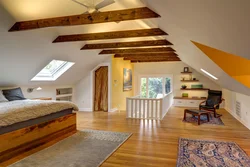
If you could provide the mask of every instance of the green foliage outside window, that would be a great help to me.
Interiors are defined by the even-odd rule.
[[[163,94],[163,78],[148,78],[148,97],[147,94],[147,78],[141,78],[141,97],[144,98],[154,98],[161,97],[165,96]],[[170,93],[171,89],[171,79],[169,78],[165,78],[165,92],[164,94],[166,94]]]

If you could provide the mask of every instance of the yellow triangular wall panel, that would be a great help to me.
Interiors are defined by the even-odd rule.
[[[199,43],[194,41],[192,41],[194,45],[195,45],[205,54],[214,62],[224,71],[233,78],[246,86],[250,88],[250,60],[244,58],[239,56],[235,55],[216,49]]]

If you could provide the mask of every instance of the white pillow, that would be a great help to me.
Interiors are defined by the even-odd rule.
[[[2,92],[2,90],[0,90],[0,102],[8,102],[8,101],[5,97]]]

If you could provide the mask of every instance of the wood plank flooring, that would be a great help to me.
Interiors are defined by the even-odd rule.
[[[78,112],[77,116],[78,122],[78,129],[91,129],[122,132],[129,132],[133,133],[132,137],[117,150],[108,160],[103,163],[102,167],[118,167],[126,166],[147,167],[151,166],[158,167],[169,167],[176,166],[176,162],[178,149],[178,141],[179,137],[182,137],[196,139],[205,139],[223,141],[231,141],[235,142],[250,156],[250,131],[226,111],[220,108],[219,113],[223,114],[222,119],[226,126],[203,124],[199,126],[195,124],[185,123],[182,122],[184,108],[177,108],[173,107],[167,114],[162,121],[126,119],[126,112],[120,112],[109,113],[101,112],[90,113],[82,112]]]
[[[178,149],[178,141],[179,137],[182,137],[194,139],[205,139],[223,141],[231,141],[235,142],[250,156],[250,131],[226,111],[222,108],[218,112],[224,115],[221,117],[226,126],[224,126],[203,124],[199,126],[195,124],[186,123],[182,122],[184,108],[180,108],[172,107],[162,121],[126,119],[126,112],[115,112],[111,113],[103,112],[77,112],[77,124],[78,130],[85,129],[91,129],[122,132],[130,132],[134,134],[112,155],[102,164],[102,167],[129,167],[133,166],[138,167],[172,167],[176,166],[176,162]],[[28,152],[10,160],[0,165],[1,167],[6,166],[49,146],[59,141],[60,137],[57,140],[53,141],[40,148]]]

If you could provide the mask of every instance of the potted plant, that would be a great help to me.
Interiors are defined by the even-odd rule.
[[[186,89],[188,87],[186,85],[182,85],[181,87],[182,89]]]

